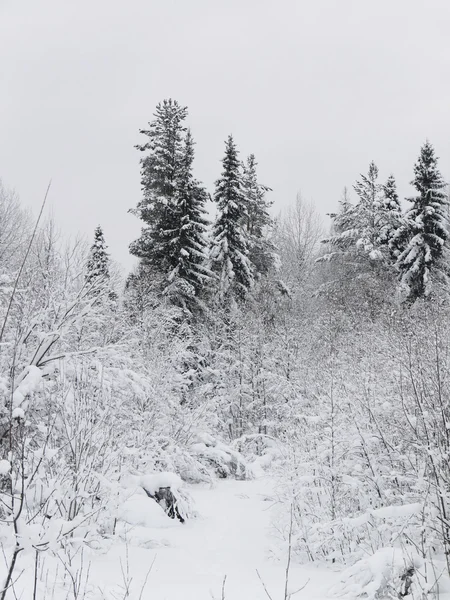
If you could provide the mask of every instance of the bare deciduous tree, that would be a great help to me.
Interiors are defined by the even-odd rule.
[[[0,266],[7,265],[18,264],[27,238],[30,232],[30,218],[28,214],[20,204],[17,194],[13,191],[5,187],[0,179]]]
[[[278,247],[282,265],[281,270],[283,279],[295,285],[303,282],[310,272],[319,244],[324,232],[321,217],[312,202],[305,201],[299,192],[294,205],[290,206],[278,219],[275,241]]]

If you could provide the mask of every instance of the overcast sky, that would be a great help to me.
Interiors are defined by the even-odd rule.
[[[294,201],[298,190],[324,214],[335,207],[344,186],[351,186],[373,158],[384,180],[393,171],[402,195],[409,195],[413,164],[426,137],[435,145],[443,174],[450,179],[450,0],[161,0],[0,0],[0,178],[36,211],[50,177],[53,181],[49,203],[64,233],[73,234],[80,231],[91,237],[96,224],[101,223],[113,257],[129,268],[132,263],[127,248],[140,229],[139,221],[126,211],[140,200],[139,153],[133,146],[142,141],[138,132],[152,117],[157,102],[170,96],[189,107],[189,123],[197,143],[195,174],[211,189],[220,172],[225,138],[232,132],[243,157],[252,152],[257,156],[261,181],[272,188],[276,211]]]

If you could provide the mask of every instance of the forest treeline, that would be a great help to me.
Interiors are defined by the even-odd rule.
[[[271,215],[270,188],[260,182],[254,155],[242,161],[232,135],[226,140],[222,166],[212,196],[193,175],[194,139],[186,124],[188,110],[171,99],[158,104],[153,120],[141,132],[141,197],[132,211],[142,222],[142,233],[129,247],[139,264],[123,283],[109,254],[101,225],[95,230],[93,243],[62,238],[52,218],[35,223],[11,190],[0,187],[0,538],[9,570],[2,590],[9,589],[25,556],[34,556],[37,574],[47,556],[74,566],[58,575],[70,598],[77,598],[82,578],[80,557],[122,534],[118,519],[127,474],[169,471],[192,483],[228,476],[251,477],[255,464],[272,470],[278,476],[279,533],[289,539],[297,560],[352,564],[385,548],[400,549],[412,572],[399,568],[396,583],[423,599],[443,572],[450,571],[450,400],[448,386],[450,363],[448,284],[448,195],[432,144],[426,140],[411,171],[415,193],[403,211],[393,174],[382,181],[374,162],[355,184],[356,203],[344,192],[326,232],[314,206],[300,198],[278,219]],[[216,217],[209,223],[207,202],[214,201]],[[46,587],[37,577],[36,590]]]
[[[136,147],[145,154],[141,160],[141,182],[143,198],[132,212],[144,222],[141,235],[129,248],[140,260],[137,275],[129,283],[136,283],[136,278],[152,281],[154,290],[189,312],[194,312],[201,305],[218,302],[222,306],[234,301],[244,301],[261,279],[278,271],[282,240],[277,239],[277,224],[269,213],[268,188],[259,182],[255,157],[252,153],[245,162],[240,161],[236,144],[230,134],[225,144],[222,173],[216,182],[213,197],[218,214],[209,231],[206,216],[207,191],[193,176],[194,146],[192,134],[185,124],[188,109],[169,99],[157,106],[154,120],[141,133],[147,138],[145,143]],[[401,300],[410,304],[431,294],[434,282],[446,285],[448,273],[448,194],[444,180],[438,169],[434,148],[427,140],[420,150],[412,182],[416,195],[409,199],[411,206],[403,213],[397,191],[395,177],[391,174],[385,183],[380,182],[378,169],[373,161],[354,186],[358,201],[353,205],[345,189],[336,213],[331,215],[332,229],[329,237],[322,240],[328,251],[317,260],[339,263],[335,270],[345,269],[347,277],[370,278],[378,285],[377,279],[398,279]],[[284,263],[295,262],[299,258],[284,256]],[[331,280],[323,283],[329,289],[333,287],[332,271],[330,267]],[[366,295],[362,284],[361,295]]]

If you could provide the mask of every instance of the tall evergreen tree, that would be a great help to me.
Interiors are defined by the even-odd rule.
[[[332,235],[327,239],[322,241],[322,243],[327,243],[341,251],[344,251],[350,247],[353,243],[353,234],[355,224],[354,219],[354,206],[350,199],[347,187],[344,187],[341,197],[338,203],[338,213],[329,213],[328,216],[332,219],[331,232]]]
[[[430,142],[426,141],[422,147],[419,158],[414,167],[414,178],[411,184],[416,188],[418,195],[411,199],[413,206],[405,215],[405,223],[399,230],[395,238],[396,242],[405,248],[398,258],[398,266],[402,283],[406,289],[408,301],[412,302],[429,294],[433,277],[442,276],[446,279],[448,268],[447,264],[448,260],[447,242],[449,234],[448,198],[444,191],[446,185],[438,168],[434,149]]]
[[[158,105],[155,114],[155,119],[150,123],[149,129],[140,131],[148,137],[148,141],[137,149],[148,153],[141,161],[141,179],[144,198],[133,212],[146,223],[140,238],[131,245],[131,252],[140,258],[145,268],[140,273],[151,273],[155,280],[156,288],[174,303],[190,310],[190,303],[198,304],[197,299],[204,283],[210,275],[206,266],[207,256],[205,205],[208,196],[204,188],[193,176],[194,142],[191,134],[183,124],[188,110],[170,99]]]
[[[87,284],[94,285],[98,282],[100,282],[108,280],[110,276],[109,269],[109,257],[103,231],[100,225],[95,229],[94,236],[94,241],[90,249],[88,260],[87,262],[85,279]]]
[[[167,274],[177,266],[177,258],[173,251],[174,241],[178,236],[177,222],[179,213],[176,201],[180,170],[184,159],[184,146],[183,141],[186,128],[184,124],[187,114],[187,107],[180,106],[176,100],[168,99],[157,105],[153,120],[147,130],[139,131],[149,139],[143,144],[136,147],[147,155],[141,159],[141,182],[143,198],[131,212],[140,218],[145,224],[140,237],[130,245],[130,252],[143,260],[145,264],[154,268],[158,274]]]
[[[269,231],[273,224],[273,220],[268,212],[270,205],[266,198],[266,193],[271,190],[266,186],[261,185],[258,181],[256,169],[257,163],[254,155],[252,153],[243,165],[242,189],[244,198],[245,214],[243,217],[243,226],[246,233],[249,252],[249,258],[252,264],[255,276],[267,274],[274,265],[275,253],[275,247],[268,237]]]
[[[399,247],[396,237],[396,233],[403,221],[403,217],[397,190],[395,177],[391,173],[386,182],[382,187],[382,194],[381,207],[379,223],[380,228],[379,235],[379,243],[387,252],[392,261],[396,261],[403,248]]]
[[[378,182],[378,169],[373,160],[369,166],[369,170],[367,175],[361,175],[361,179],[355,183],[354,188],[360,199],[356,208],[357,216],[357,226],[359,230],[359,237],[357,244],[361,247],[370,252],[377,249],[379,245],[381,203],[380,196],[381,185]]]
[[[211,253],[212,270],[219,276],[219,295],[222,300],[231,296],[243,299],[253,283],[252,267],[249,258],[249,251],[246,239],[241,225],[246,216],[246,207],[245,200],[242,190],[242,178],[238,156],[238,152],[231,134],[226,141],[225,155],[222,161],[223,167],[222,175],[216,182],[214,198],[218,208],[218,216],[213,229],[213,239]]]
[[[382,186],[378,182],[378,169],[372,161],[367,175],[362,175],[354,187],[359,197],[357,204],[351,203],[346,192],[339,203],[339,212],[331,216],[333,220],[332,235],[323,242],[329,245],[329,252],[317,260],[326,263],[330,261],[335,262],[321,272],[325,280],[320,289],[334,303],[352,310],[358,305],[368,310],[372,319],[376,316],[394,292],[396,286],[394,270],[387,265],[393,262],[390,257],[388,248],[383,240],[383,233],[387,214],[383,204]]]
[[[380,196],[381,187],[378,181],[378,169],[373,160],[369,166],[368,175],[361,175],[361,179],[355,183],[354,188],[359,197],[357,204],[351,204],[346,194],[340,204],[340,210],[337,214],[331,215],[333,222],[333,235],[323,241],[331,246],[333,251],[323,259],[328,259],[340,256],[344,254],[350,254],[356,259],[360,260],[367,257],[375,261],[383,257],[380,248],[380,234],[382,207]]]
[[[205,205],[208,195],[203,186],[194,178],[192,170],[194,155],[194,142],[190,131],[188,130],[177,176],[177,184],[174,196],[174,222],[173,237],[168,249],[173,267],[168,276],[170,284],[169,294],[173,295],[181,294],[187,300],[199,294],[205,282],[211,278],[211,274],[206,266],[207,254],[206,228],[207,224]]]

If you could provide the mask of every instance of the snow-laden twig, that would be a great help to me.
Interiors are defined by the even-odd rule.
[[[269,600],[273,600],[273,599],[268,590],[263,579],[262,578],[257,568],[256,571],[258,577]]]

